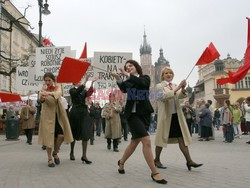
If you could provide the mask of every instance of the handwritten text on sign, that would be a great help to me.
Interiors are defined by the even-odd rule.
[[[28,67],[22,67],[18,66],[17,68],[16,77],[16,87],[17,91],[27,90],[32,91],[39,91],[41,89],[42,85],[35,83],[29,83],[28,80]]]
[[[64,58],[64,57],[69,56],[69,57],[71,56],[71,52],[70,47],[43,47],[39,48],[36,48],[36,74],[39,75],[44,75],[46,72],[50,72],[57,76],[60,68],[61,67],[61,63]]]
[[[120,52],[94,52],[94,59],[93,66],[97,67],[98,68],[94,68],[94,73],[95,77],[99,77],[99,80],[96,81],[95,88],[98,89],[113,89],[117,88],[116,80],[108,73],[113,72],[115,72],[120,73],[119,68],[123,68],[127,60],[132,59],[132,53]],[[120,75],[122,79],[123,79],[123,75]],[[99,68],[101,69],[96,69]],[[99,70],[102,69],[104,70]]]

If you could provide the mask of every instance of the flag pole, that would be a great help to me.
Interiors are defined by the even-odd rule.
[[[109,73],[107,70],[97,67],[96,67],[92,65],[91,64],[92,67],[103,71]]]
[[[197,64],[195,64],[192,69],[188,75],[185,80],[187,80],[191,74],[194,69],[196,65]]]

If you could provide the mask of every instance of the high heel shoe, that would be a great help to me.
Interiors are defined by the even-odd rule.
[[[167,181],[165,179],[157,180],[153,177],[158,174],[160,173],[154,173],[156,174],[151,174],[151,176],[152,180],[156,182],[156,183],[163,184],[167,184]]]
[[[191,167],[196,168],[197,168],[203,165],[204,164],[197,164],[191,161],[192,162],[187,162],[186,165],[189,171],[191,171]]]
[[[60,164],[60,160],[56,153],[53,152],[52,156],[54,157],[54,161],[56,165],[59,165]],[[56,156],[58,157],[55,157]]]
[[[53,159],[49,159],[48,162],[48,167],[55,167],[55,165],[52,160]]]
[[[157,168],[166,169],[168,167],[164,166],[163,165],[160,161],[159,161],[154,161],[154,163]]]
[[[121,169],[119,168],[124,166],[124,164],[120,163],[120,161],[119,159],[118,164],[119,167],[118,172],[121,174],[125,174],[125,170],[123,169]]]
[[[75,160],[75,158],[74,154],[70,153],[70,160]]]
[[[91,164],[93,162],[91,161],[90,161],[86,159],[85,160],[82,156],[81,158],[82,162],[84,163],[85,162],[87,164]]]

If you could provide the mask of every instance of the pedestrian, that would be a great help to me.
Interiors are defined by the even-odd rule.
[[[94,145],[95,135],[96,134],[94,134],[96,130],[95,117],[95,108],[93,102],[90,97],[87,97],[85,100],[86,106],[87,104],[88,119],[87,121],[89,122],[91,126],[91,130],[90,145]]]
[[[154,164],[153,156],[151,148],[151,141],[149,136],[148,131],[150,124],[150,117],[152,112],[153,114],[153,109],[150,103],[149,98],[150,77],[147,75],[143,75],[141,66],[137,62],[133,60],[129,60],[125,63],[124,70],[122,67],[120,70],[122,76],[127,79],[123,81],[120,76],[116,73],[112,72],[111,75],[115,78],[120,89],[125,93],[127,93],[127,100],[125,108],[125,116],[127,119],[130,130],[132,137],[130,143],[127,147],[122,157],[118,162],[119,169],[117,170],[121,174],[125,174],[124,165],[125,163],[135,150],[140,142],[142,143],[144,157],[147,163],[151,170],[151,178],[158,183],[162,184],[166,184],[168,182],[160,176]]]
[[[123,102],[121,100],[120,103],[121,107],[122,105],[122,109],[120,113],[121,124],[122,128],[122,133],[124,140],[124,141],[128,141],[128,129],[127,120],[125,116],[125,106]]]
[[[231,143],[233,141],[234,137],[234,132],[232,124],[232,111],[230,109],[231,107],[230,100],[225,100],[224,103],[224,105],[222,109],[221,110],[221,122],[223,126],[224,132],[224,138],[225,138],[224,142],[229,143]]]
[[[250,97],[247,97],[246,99],[246,103],[244,105],[245,115],[245,119],[247,127],[248,132],[250,132]],[[245,143],[250,144],[250,140],[247,142]]]
[[[96,136],[101,136],[102,128],[102,118],[101,116],[102,108],[101,108],[99,103],[97,102],[95,105],[95,112],[94,117],[96,128]]]
[[[82,84],[81,82],[77,83],[73,83],[73,87],[69,91],[71,98],[72,104],[71,108],[69,112],[69,119],[72,132],[73,136],[73,141],[70,146],[70,160],[75,160],[74,152],[75,142],[81,140],[82,142],[82,155],[81,159],[83,163],[90,164],[93,162],[89,160],[88,159],[86,155],[87,149],[87,143],[90,138],[91,138],[92,134],[92,123],[88,110],[88,104],[86,104],[86,98],[91,96],[93,93],[93,83],[98,79],[94,79],[91,84],[90,88],[87,91],[86,86],[86,84],[91,74],[87,74],[85,80]]]
[[[58,154],[61,145],[63,141],[68,144],[72,142],[73,140],[68,118],[67,114],[64,108],[61,100],[62,90],[60,85],[56,84],[55,76],[50,72],[44,73],[43,79],[45,84],[44,85],[39,93],[39,98],[42,104],[40,123],[38,137],[38,143],[42,145],[46,146],[46,149],[48,157],[48,167],[56,167],[55,164],[59,165],[60,161]],[[52,155],[54,159],[55,165],[52,161]],[[51,151],[54,146],[54,152]]]
[[[212,113],[210,109],[209,110],[210,105],[211,104],[207,103],[205,104],[205,108],[202,109],[199,116],[200,117],[201,133],[201,138],[198,140],[201,141],[206,140],[204,141],[209,141],[209,138],[212,134],[212,128],[211,130],[212,124]]]
[[[174,72],[170,67],[166,67],[162,69],[160,77],[162,83],[156,84],[156,91],[161,94],[156,98],[158,107],[158,118],[156,135],[155,140],[155,146],[156,144],[155,152],[156,156],[155,157],[155,165],[159,168],[166,168],[160,161],[160,155],[163,148],[170,144],[178,143],[180,149],[185,157],[186,161],[186,165],[189,171],[190,171],[192,167],[196,168],[202,166],[202,164],[198,164],[194,162],[191,158],[188,147],[191,143],[191,136],[182,110],[181,103],[181,99],[187,98],[187,93],[185,89],[186,85],[186,80],[182,80],[178,85],[172,83],[174,76]]]
[[[26,143],[29,143],[27,144],[32,145],[32,140],[33,130],[35,127],[35,116],[36,108],[37,107],[33,106],[33,103],[31,99],[27,100],[27,104],[26,106],[22,108],[20,118],[22,122],[23,128],[24,129],[27,140]]]
[[[190,105],[189,101],[185,101],[185,104],[183,108],[182,109],[187,123],[190,134],[192,137],[192,124],[194,123],[193,119],[194,115],[194,111]]]
[[[217,107],[214,112],[214,123],[218,131],[220,128],[220,111]]]
[[[235,138],[241,138],[242,133],[241,128],[241,121],[242,113],[239,107],[239,103],[237,101],[233,106],[232,116],[234,117],[232,117],[233,121],[233,125]]]
[[[107,140],[107,149],[110,150],[111,148],[111,143],[113,139],[113,151],[115,152],[119,152],[118,147],[118,141],[121,137],[122,135],[121,124],[120,113],[122,110],[122,108],[116,98],[115,93],[110,93],[109,98],[109,105],[105,106],[104,113],[105,118],[106,120],[105,125],[106,123],[105,132],[105,137]]]

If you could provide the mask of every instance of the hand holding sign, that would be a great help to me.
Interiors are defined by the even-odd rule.
[[[119,68],[119,69],[121,72],[121,74],[127,77],[128,77],[129,74],[123,69],[125,68]]]
[[[110,72],[110,75],[114,77],[116,80],[121,80],[121,79],[117,73],[115,72]]]

